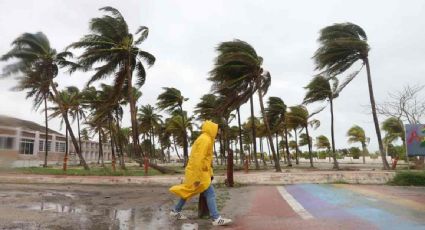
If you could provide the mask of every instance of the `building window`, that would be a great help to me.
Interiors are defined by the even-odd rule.
[[[0,149],[13,149],[14,138],[12,137],[0,137]]]
[[[45,141],[46,140],[40,140],[39,143],[39,151],[41,152],[45,151],[44,145]],[[47,151],[51,151],[51,149],[52,141],[48,141],[47,144]]]
[[[30,139],[22,138],[20,142],[20,154],[26,154],[31,155],[33,154],[34,146],[34,140]]]
[[[55,145],[56,152],[65,152],[65,148],[66,148],[65,142],[56,142]]]

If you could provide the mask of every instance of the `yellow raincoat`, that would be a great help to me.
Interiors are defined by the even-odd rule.
[[[188,163],[185,170],[185,178],[183,184],[173,186],[168,190],[181,198],[185,200],[189,199],[194,196],[203,192],[210,186],[211,182],[211,178],[213,175],[212,165],[213,153],[213,147],[214,141],[218,131],[218,125],[210,121],[205,121],[202,127],[202,131],[201,135],[197,138],[192,147]],[[193,184],[199,180],[200,184],[197,188]]]

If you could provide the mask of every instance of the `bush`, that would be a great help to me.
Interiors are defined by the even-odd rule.
[[[412,171],[410,172],[405,171],[401,172],[397,172],[396,176],[388,184],[392,185],[405,186],[425,186],[425,171]]]

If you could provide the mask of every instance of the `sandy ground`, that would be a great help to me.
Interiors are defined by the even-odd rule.
[[[197,219],[197,199],[193,199],[185,207],[184,212],[190,219],[186,221],[177,221],[167,215],[176,200],[174,196],[169,193],[167,187],[118,186],[63,185],[15,184],[0,184],[0,229],[120,229],[180,229],[184,223],[197,223],[200,229],[211,229],[211,223],[208,219]],[[221,209],[230,196],[238,191],[216,188],[218,205]]]

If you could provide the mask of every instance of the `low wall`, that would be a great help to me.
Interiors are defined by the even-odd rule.
[[[395,176],[395,172],[373,172],[359,171],[355,172],[333,171],[327,171],[325,172],[311,172],[289,173],[277,173],[273,172],[267,173],[250,173],[246,174],[240,173],[234,175],[235,182],[243,184],[254,185],[278,185],[308,183],[336,183],[371,184],[384,184],[390,180]],[[151,185],[168,186],[182,183],[183,179],[183,175],[173,176],[114,176],[78,176],[56,175],[38,175],[16,174],[4,174],[0,176],[0,183],[42,183],[65,184],[87,184],[104,185],[123,184],[146,185]],[[223,183],[226,176],[216,176],[213,183]]]

